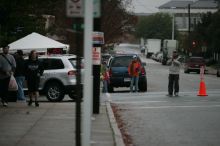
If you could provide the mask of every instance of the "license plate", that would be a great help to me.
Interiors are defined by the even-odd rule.
[[[124,78],[124,82],[128,82],[131,81],[131,78]]]

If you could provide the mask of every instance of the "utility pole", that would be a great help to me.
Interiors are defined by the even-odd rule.
[[[101,58],[98,59],[100,59],[100,63],[94,63],[93,61],[93,114],[99,114],[100,112],[100,72],[101,64],[100,66],[101,60]],[[93,26],[94,33],[100,36],[99,34],[102,34],[101,29],[101,18],[100,18],[101,16],[97,17],[95,17],[94,20],[94,28]],[[96,40],[92,40],[94,41],[93,43],[93,47],[97,49],[98,49],[98,50],[100,54],[100,58],[101,56],[101,49],[104,42],[100,41],[96,42]],[[104,1],[100,0],[99,3],[100,3],[99,8],[101,12],[102,10],[102,2]],[[103,36],[104,38],[104,35]]]
[[[188,49],[189,53],[191,53],[192,49],[191,51],[191,19],[190,8],[190,4],[188,4]],[[191,54],[189,54],[189,55],[190,55]]]
[[[175,16],[174,9],[177,7],[171,7],[172,11],[173,11],[172,14],[172,40],[174,40],[175,28]]]

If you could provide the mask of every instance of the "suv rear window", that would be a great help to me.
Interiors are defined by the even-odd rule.
[[[206,61],[202,58],[191,58],[190,57],[189,62],[193,62],[204,63]]]
[[[60,69],[64,69],[64,65],[61,59],[58,59],[53,58],[49,59],[38,59],[43,62],[44,69],[47,70]]]
[[[115,57],[112,61],[111,66],[114,67],[128,67],[128,66],[132,60],[132,56],[121,56],[119,57]]]

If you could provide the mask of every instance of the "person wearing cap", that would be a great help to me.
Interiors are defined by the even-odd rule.
[[[172,97],[174,94],[174,96],[178,96],[179,94],[178,95],[179,91],[179,76],[181,65],[181,63],[177,60],[178,56],[178,54],[176,50],[174,50],[173,53],[173,55],[171,59],[169,60],[168,60],[167,64],[170,65],[169,68],[169,74],[168,89],[168,95],[166,96]]]
[[[9,53],[9,46],[4,46],[3,48],[3,52],[0,56],[0,95],[1,101],[4,107],[7,107],[8,105],[7,101],[8,91],[8,87],[11,75],[12,75],[16,67],[16,63],[14,57],[10,54]]]
[[[20,101],[24,101],[24,102],[26,101],[23,89],[24,85],[25,77],[25,61],[23,57],[23,51],[21,50],[17,50],[16,54],[15,52],[16,67],[17,65],[15,72],[14,76],[15,76],[16,81],[18,85],[17,100]]]
[[[138,88],[139,74],[141,67],[141,65],[139,61],[138,60],[137,56],[133,56],[133,60],[131,62],[128,67],[128,72],[131,78],[130,87],[130,92],[134,92],[133,88],[135,87],[135,92],[139,91],[138,90]]]

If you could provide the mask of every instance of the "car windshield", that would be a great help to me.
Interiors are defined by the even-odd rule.
[[[132,56],[121,56],[119,57],[115,57],[112,62],[111,66],[114,67],[128,67],[128,66],[132,60]]]

